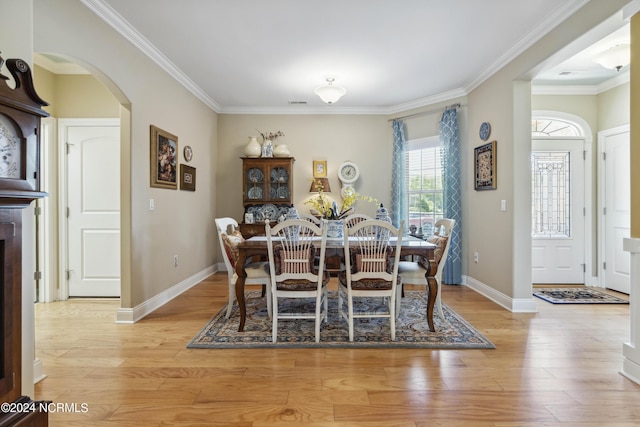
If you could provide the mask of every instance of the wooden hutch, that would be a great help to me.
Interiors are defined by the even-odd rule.
[[[242,172],[244,219],[239,225],[240,231],[245,238],[265,234],[265,220],[276,221],[282,215],[286,215],[287,211],[293,202],[293,164],[295,159],[291,157],[254,158],[242,157]],[[253,217],[253,224],[246,221],[247,217]]]
[[[0,306],[2,335],[0,339],[0,397],[4,408],[0,415],[0,426],[48,426],[48,416],[45,403],[32,401],[28,396],[22,396],[21,387],[22,373],[22,210],[31,204],[34,200],[45,196],[40,187],[40,119],[49,115],[41,107],[49,105],[39,97],[35,90],[30,69],[27,63],[19,59],[7,59],[6,67],[13,78],[13,88],[9,86],[8,77],[1,74],[4,61],[0,56],[0,152],[0,244],[0,259],[2,267],[0,271]]]

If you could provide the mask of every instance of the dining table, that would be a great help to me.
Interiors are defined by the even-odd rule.
[[[252,257],[267,257],[268,253],[267,240],[266,236],[254,236],[237,245],[238,255],[235,268],[238,277],[235,286],[235,291],[240,313],[240,321],[238,331],[243,333],[246,319],[245,284],[246,274],[244,267],[247,260]],[[400,255],[403,258],[407,256],[420,256],[426,259],[433,259],[436,245],[432,243],[410,235],[402,236]],[[425,279],[428,285],[428,300],[426,314],[429,328],[433,332],[435,332],[433,317],[434,308],[438,290],[437,282],[433,276],[436,272],[431,272],[431,262],[425,263],[426,268]],[[344,252],[344,238],[327,238],[325,248]],[[397,239],[393,238],[390,241],[390,245],[395,246]]]

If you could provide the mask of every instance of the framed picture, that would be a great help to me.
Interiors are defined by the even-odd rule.
[[[327,161],[325,160],[314,160],[313,163],[313,177],[316,178],[326,178],[327,176]]]
[[[495,190],[497,187],[497,141],[493,141],[475,148],[474,152],[475,170],[475,190]]]
[[[157,187],[171,189],[177,189],[177,169],[178,147],[178,138],[175,136],[151,124],[150,129],[150,145],[151,187]]]
[[[194,191],[196,190],[196,168],[185,164],[181,164],[180,167],[181,184],[180,187],[181,190]]]

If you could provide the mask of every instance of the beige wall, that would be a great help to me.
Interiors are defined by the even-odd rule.
[[[498,140],[498,189],[494,191],[475,192],[469,190],[468,205],[474,209],[467,212],[467,225],[463,231],[467,261],[472,251],[479,251],[480,263],[469,262],[467,273],[469,277],[512,298],[516,301],[531,297],[530,188],[529,158],[530,148],[531,92],[529,74],[557,52],[620,10],[628,2],[621,0],[613,0],[606,2],[590,2],[579,11],[470,93],[469,97],[467,141],[462,154],[467,158],[466,169],[472,168],[473,148],[480,144],[477,129],[482,121],[489,121],[492,125],[492,139]],[[500,212],[500,203],[503,199],[507,201],[507,212]]]
[[[300,211],[308,212],[311,206],[303,204],[311,197],[309,190],[313,174],[312,165],[313,160],[327,160],[327,169],[331,187],[331,197],[340,204],[340,182],[337,176],[337,169],[342,162],[350,159],[360,167],[360,178],[354,185],[358,192],[378,199],[388,207],[390,203],[391,158],[392,146],[390,135],[390,124],[385,116],[363,115],[232,115],[220,114],[218,118],[218,141],[216,185],[218,189],[216,216],[230,216],[240,220],[242,216],[242,165],[241,158],[249,136],[259,136],[258,130],[264,133],[281,130],[286,136],[276,139],[276,144],[286,144],[294,160],[294,204]],[[375,216],[375,204],[359,201],[356,205],[358,212]]]
[[[123,138],[123,167],[132,166],[120,174],[132,177],[123,181],[122,213],[123,239],[131,268],[129,285],[123,283],[122,308],[132,308],[211,266],[216,256],[216,238],[212,217],[216,209],[214,180],[217,124],[216,114],[77,0],[34,0],[34,51],[53,53],[76,61],[95,75],[133,115]],[[194,160],[190,163],[197,168],[197,192],[150,188],[150,158],[149,127],[151,123],[179,137],[180,149],[187,143],[194,148]],[[173,268],[173,254],[180,256],[180,267]],[[149,201],[155,199],[155,211],[148,211]]]
[[[52,117],[61,118],[119,118],[119,104],[112,93],[97,79],[91,75],[57,75],[35,65],[34,70],[34,79],[37,83],[39,94],[50,104],[46,109]]]
[[[630,84],[626,83],[615,87],[602,93],[597,96],[598,122],[597,130],[601,131],[625,125],[630,123]]]

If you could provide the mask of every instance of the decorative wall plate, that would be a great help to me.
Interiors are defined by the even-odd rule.
[[[183,151],[184,157],[186,162],[190,162],[192,160],[193,156],[193,152],[192,148],[188,145],[184,147]]]
[[[480,127],[479,131],[479,135],[482,140],[485,141],[489,138],[491,131],[491,127],[489,123],[487,122],[483,122]]]

